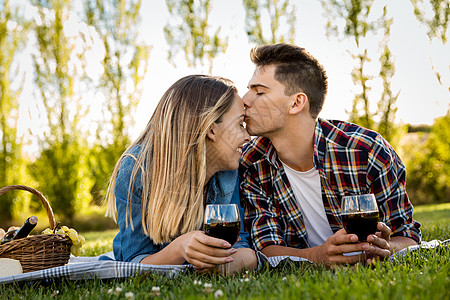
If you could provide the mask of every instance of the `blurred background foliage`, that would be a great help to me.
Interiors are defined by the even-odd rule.
[[[0,0],[0,97],[1,103],[0,126],[0,186],[23,184],[39,189],[49,200],[58,220],[67,225],[76,224],[82,230],[99,230],[114,227],[112,222],[103,217],[104,211],[103,201],[109,177],[117,160],[130,143],[133,115],[142,95],[143,79],[147,73],[151,47],[138,39],[138,30],[142,0],[77,0],[25,0],[21,1]],[[353,106],[348,112],[348,120],[380,132],[399,152],[408,169],[407,189],[413,204],[450,202],[450,112],[435,121],[431,126],[413,126],[398,123],[395,116],[397,109],[395,103],[399,92],[391,89],[390,83],[395,73],[395,62],[389,49],[390,27],[393,20],[387,17],[386,8],[375,18],[368,18],[374,0],[320,0],[327,19],[327,34],[329,39],[351,39],[357,44],[357,51],[350,53],[354,61],[353,81],[360,91],[354,95]],[[166,0],[166,5],[171,17],[163,30],[170,49],[166,56],[172,64],[180,54],[190,66],[202,66],[211,73],[213,58],[227,50],[228,36],[218,28],[213,32],[209,27],[208,18],[215,2],[211,0]],[[296,17],[299,11],[292,0],[242,0],[245,13],[245,29],[250,44],[294,42]],[[30,66],[21,59],[29,40],[36,40],[36,46],[31,53],[36,101],[40,101],[39,113],[46,121],[44,133],[31,141],[18,134],[19,97],[23,87],[24,77],[22,70]],[[429,39],[437,38],[446,43],[449,9],[449,1],[411,0],[417,20],[427,27]],[[32,213],[46,218],[39,202],[23,192],[10,192],[0,197],[0,228],[20,223]],[[373,78],[366,72],[366,65],[370,60],[379,61],[379,75],[383,90],[380,99],[374,99],[368,82]],[[371,57],[361,40],[379,36],[380,57]],[[100,74],[93,74],[87,52],[98,57]],[[264,36],[261,14],[270,15],[269,34]],[[27,17],[24,12],[24,1],[36,9],[34,17]],[[96,103],[86,103],[83,96],[88,92],[96,95]],[[432,14],[424,13],[424,5],[432,5]],[[65,26],[75,19],[83,26]],[[370,102],[376,102],[376,111],[370,111]],[[440,75],[436,72],[436,79],[442,84]],[[27,151],[33,144],[36,150]],[[97,43],[101,48],[92,47]]]

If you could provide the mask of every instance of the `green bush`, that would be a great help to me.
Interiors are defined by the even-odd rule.
[[[407,190],[410,198],[413,204],[440,203],[450,202],[450,111],[447,115],[436,119],[429,134],[423,133],[410,143],[403,146],[403,159],[407,168]],[[421,139],[425,141],[420,142]]]

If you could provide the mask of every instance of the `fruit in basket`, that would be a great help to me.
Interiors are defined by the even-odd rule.
[[[13,230],[17,230],[21,228],[17,226],[10,226],[7,231],[8,232]]]
[[[49,228],[45,228],[47,229],[43,230],[41,234],[51,234],[54,232]]]
[[[44,229],[41,234],[62,234],[68,236],[72,242],[71,251],[71,253],[75,256],[79,256],[81,251],[81,247],[85,244],[85,238],[81,235],[77,234],[79,233],[74,229],[66,226],[62,226],[54,232],[49,228]]]

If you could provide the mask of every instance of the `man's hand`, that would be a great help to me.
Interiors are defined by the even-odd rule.
[[[391,248],[390,241],[391,229],[385,224],[381,222],[378,222],[377,227],[379,231],[374,234],[367,237],[367,242],[370,243],[369,253],[369,257],[367,260],[367,264],[372,264],[377,260],[384,260],[388,258],[391,254]]]
[[[278,245],[271,245],[267,246],[261,250],[266,256],[281,256],[286,255],[303,257],[317,264],[322,264],[332,268],[337,265],[348,264],[354,264],[360,262],[365,262],[365,257],[364,253],[346,256],[345,253],[360,252],[369,250],[369,243],[365,242],[361,243],[357,243],[358,239],[357,235],[353,234],[347,234],[345,229],[341,229],[327,239],[322,245],[310,248],[299,249],[297,248]]]
[[[354,252],[365,251],[369,250],[369,244],[365,242],[357,243],[358,239],[357,235],[353,234],[347,234],[345,229],[341,229],[326,240],[325,243],[320,246],[309,249],[318,249],[312,253],[316,253],[309,259],[316,263],[320,264],[324,264],[330,267],[341,264],[354,264],[365,260],[363,254],[359,255],[346,256],[343,254]]]
[[[404,236],[397,236],[391,237],[391,229],[385,224],[380,221],[377,225],[378,232],[373,235],[368,235],[367,241],[371,244],[369,250],[370,255],[366,263],[373,264],[377,260],[384,260],[389,257],[393,253],[410,246],[418,244],[411,238]]]

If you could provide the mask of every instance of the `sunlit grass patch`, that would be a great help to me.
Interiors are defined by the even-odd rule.
[[[422,223],[422,226],[425,227],[434,224],[450,224],[450,203],[443,203],[441,204],[436,204],[422,205],[414,207],[414,219]]]

